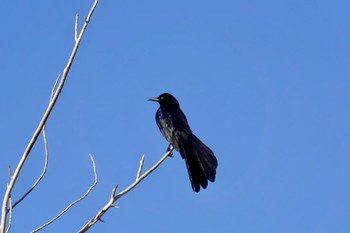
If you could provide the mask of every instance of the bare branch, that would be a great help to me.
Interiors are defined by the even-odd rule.
[[[117,187],[113,188],[112,191],[111,197],[107,204],[91,219],[77,232],[81,233],[85,232],[93,226],[96,222],[101,221],[102,216],[111,208],[115,207],[117,208],[114,204],[117,200],[130,191],[135,187],[145,178],[157,168],[161,163],[165,161],[166,158],[172,154],[172,149],[171,149],[167,151],[167,152],[158,162],[141,176],[137,175],[138,178],[128,187],[119,193],[119,194],[115,195]],[[143,156],[142,156],[139,167],[138,172],[139,173],[142,167],[143,163]]]
[[[45,158],[44,167],[42,172],[38,179],[36,181],[32,186],[20,199],[16,201],[12,207],[12,209],[16,207],[19,203],[25,199],[27,195],[29,195],[38,184],[44,176],[46,173],[48,165],[48,145],[46,136],[45,125],[44,126],[42,130],[44,143],[45,151]],[[51,102],[53,97],[58,83],[60,79],[60,75],[58,75],[58,76],[53,87],[51,91],[50,102]]]
[[[39,124],[27,146],[18,164],[11,180],[10,181],[5,193],[2,204],[1,211],[0,229],[0,233],[4,233],[6,227],[7,213],[8,206],[10,197],[15,184],[18,178],[24,164],[34,145],[46,122],[49,117],[62,90],[65,82],[73,61],[78,49],[80,42],[85,31],[87,27],[91,17],[98,3],[98,0],[95,0],[93,5],[86,19],[78,37],[75,41],[75,44],[66,66],[64,69],[63,73],[53,97],[48,106]]]
[[[6,233],[10,233],[9,232],[11,228],[12,222],[12,208],[13,210],[12,203],[12,199],[10,196],[9,201],[9,221],[8,226],[6,232]]]
[[[89,188],[86,192],[86,193],[76,200],[68,205],[68,206],[57,215],[49,221],[31,232],[32,233],[37,232],[41,230],[45,227],[51,224],[65,213],[72,207],[76,204],[83,200],[83,199],[89,195],[93,188],[97,185],[98,181],[98,179],[95,162],[92,155],[90,153],[89,155],[93,166],[94,178],[94,182]]]
[[[14,208],[22,201],[26,198],[26,196],[30,194],[39,183],[42,179],[46,173],[48,165],[48,153],[49,155],[48,149],[48,145],[46,137],[45,127],[44,125],[42,132],[43,132],[43,136],[45,149],[45,159],[44,166],[43,170],[41,174],[34,184],[32,186],[20,199],[15,202],[12,208]]]
[[[49,155],[48,149],[48,145],[46,135],[46,131],[45,129],[46,127],[45,124],[42,130],[44,143],[45,151],[45,158],[44,167],[42,172],[38,179],[36,181],[32,186],[20,199],[16,201],[12,207],[13,210],[21,201],[23,201],[26,197],[26,196],[30,194],[42,179],[46,173],[48,165],[48,153]],[[50,102],[51,102],[55,92],[56,88],[61,76],[59,74],[58,76],[53,87],[51,91]]]

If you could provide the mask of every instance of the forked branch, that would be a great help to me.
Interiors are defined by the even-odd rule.
[[[83,199],[89,195],[93,188],[97,185],[98,181],[98,179],[95,162],[92,155],[90,153],[89,155],[92,163],[94,176],[94,181],[93,183],[86,192],[86,193],[76,200],[71,203],[63,210],[49,221],[31,232],[32,233],[38,232],[47,226],[51,224],[65,213],[72,207],[76,204],[83,200]]]
[[[111,208],[118,208],[114,204],[117,200],[130,191],[135,187],[144,179],[158,167],[166,158],[172,154],[172,149],[171,149],[152,167],[142,175],[140,176],[142,169],[144,161],[144,156],[141,158],[139,167],[137,173],[136,180],[128,187],[116,195],[117,186],[112,189],[112,191],[110,199],[106,205],[91,219],[77,232],[81,233],[85,232],[89,229],[96,223],[99,221],[102,221],[102,216]]]
[[[44,126],[42,131],[43,133],[44,142],[45,150],[45,159],[44,166],[43,170],[41,174],[29,190],[18,200],[13,204],[12,209],[16,207],[19,203],[25,199],[27,195],[29,195],[39,183],[42,179],[46,173],[48,165],[48,146],[46,137],[45,126]]]
[[[45,149],[45,158],[44,167],[42,172],[38,178],[29,190],[18,200],[13,204],[12,209],[13,209],[21,202],[26,198],[26,196],[30,194],[40,182],[45,175],[47,170],[48,164],[48,159],[49,153],[47,140],[46,135],[45,125],[44,125],[42,130],[43,136],[44,145]],[[55,93],[56,88],[58,83],[60,79],[60,75],[59,75],[56,80],[54,85],[51,91],[50,102],[51,102]],[[11,172],[10,173],[10,177],[12,177]]]
[[[63,88],[65,82],[73,61],[78,49],[80,42],[89,23],[92,15],[98,3],[98,0],[95,0],[93,6],[92,6],[88,15],[85,19],[83,26],[78,37],[74,36],[75,38],[75,44],[66,66],[64,69],[63,73],[53,97],[48,106],[39,124],[27,146],[11,178],[6,190],[3,200],[1,208],[0,233],[4,233],[6,228],[6,224],[8,212],[8,206],[12,191],[21,171],[22,168],[35,143],[36,143],[37,139],[41,132],[54,107],[57,100]]]

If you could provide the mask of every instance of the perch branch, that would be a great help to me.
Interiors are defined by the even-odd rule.
[[[22,168],[24,164],[44,126],[51,113],[60,94],[62,90],[68,74],[75,56],[79,47],[80,42],[89,23],[91,17],[98,3],[98,0],[95,0],[93,5],[88,15],[85,20],[84,24],[77,39],[75,40],[75,44],[66,66],[64,69],[63,73],[54,95],[47,108],[38,126],[28,144],[23,154],[9,183],[4,196],[1,208],[0,233],[4,233],[6,227],[7,213],[8,206],[10,197],[15,184],[18,178]]]
[[[118,186],[114,187],[112,190],[111,198],[105,206],[91,219],[77,232],[81,233],[85,232],[93,226],[96,222],[101,221],[102,216],[112,207],[116,207],[114,204],[117,200],[130,191],[135,187],[144,179],[158,167],[166,158],[172,154],[172,150],[170,150],[166,152],[166,153],[157,163],[142,175],[140,177],[139,174],[141,172],[144,161],[143,156],[142,157],[140,161],[140,163],[137,174],[137,179],[128,187],[116,195],[116,190]]]

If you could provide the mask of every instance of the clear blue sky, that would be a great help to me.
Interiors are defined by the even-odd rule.
[[[158,105],[145,100],[167,91],[177,97],[195,134],[211,147],[218,159],[217,181],[198,194],[192,191],[184,162],[177,153],[130,193],[118,201],[119,209],[113,209],[104,216],[105,223],[98,223],[90,232],[177,232],[302,233],[350,233],[350,197],[350,28],[349,1],[157,1],[121,1],[101,0],[84,37],[62,94],[47,124],[50,158],[47,175],[35,191],[13,212],[13,232],[27,232],[47,221],[68,204],[84,193],[93,180],[91,164],[87,153],[94,153],[100,183],[87,199],[74,208],[60,220],[47,228],[45,232],[75,232],[106,203],[115,184],[119,184],[120,190],[134,181],[140,157],[145,154],[145,168],[149,168],[164,154],[167,144],[157,128],[154,117]],[[1,137],[0,185],[1,201],[8,179],[8,165],[16,166],[47,105],[53,83],[66,64],[74,43],[74,28],[75,12],[85,17],[93,1],[20,1],[3,1],[0,5],[1,34],[0,39],[0,79]],[[22,172],[13,194],[15,200],[32,185],[42,169],[44,153],[41,137]]]

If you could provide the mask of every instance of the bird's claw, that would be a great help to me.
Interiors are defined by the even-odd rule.
[[[169,150],[170,152],[168,156],[170,157],[174,157],[173,153],[172,152],[174,148],[172,144],[169,144],[166,151],[168,154]]]

